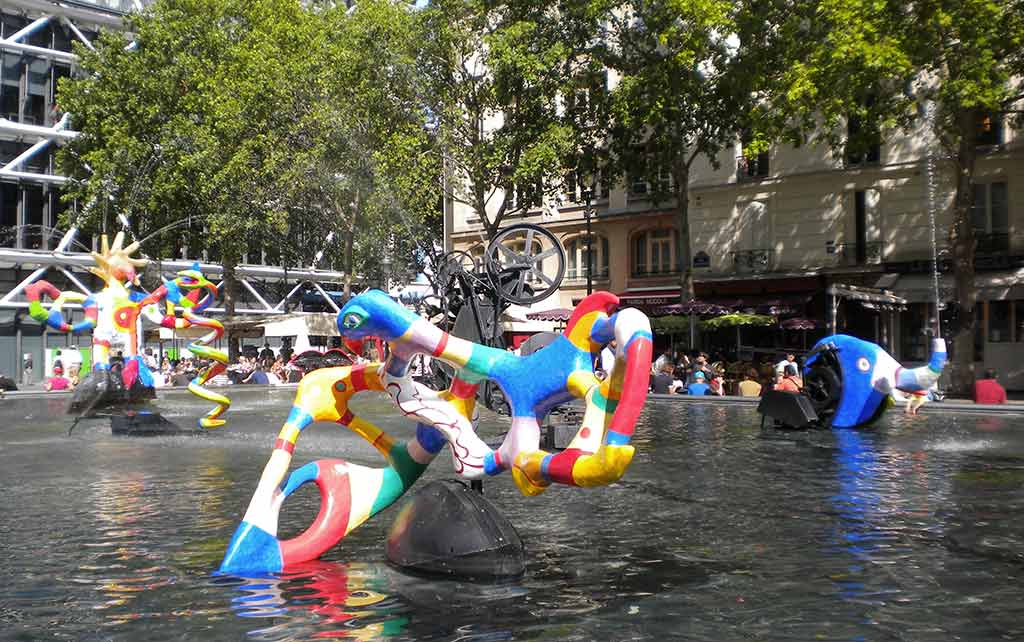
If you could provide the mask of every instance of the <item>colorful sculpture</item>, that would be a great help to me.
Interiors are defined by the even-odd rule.
[[[840,428],[855,427],[871,423],[891,404],[891,394],[895,390],[907,393],[924,393],[938,381],[947,359],[946,342],[940,338],[933,339],[932,351],[929,363],[917,368],[904,368],[897,360],[876,344],[852,336],[839,334],[825,337],[814,345],[805,363],[805,382],[827,383],[824,387],[829,390],[835,409],[830,408],[832,426]]]
[[[339,330],[346,339],[381,338],[389,344],[390,354],[385,362],[317,370],[305,376],[248,508],[228,548],[220,570],[233,573],[274,571],[318,557],[360,524],[394,502],[409,489],[443,447],[450,447],[456,474],[469,480],[509,470],[523,495],[537,495],[553,483],[577,486],[599,486],[620,479],[635,453],[629,442],[647,393],[652,347],[649,320],[636,309],[618,310],[618,297],[602,291],[589,296],[577,307],[560,338],[527,357],[465,341],[439,329],[377,290],[353,297],[338,315]],[[370,468],[339,460],[315,461],[296,470],[285,481],[298,435],[315,421],[330,421],[350,428],[373,445],[389,462],[384,468]],[[418,421],[415,438],[401,444],[349,409],[349,399],[365,389],[388,392],[403,414]],[[486,380],[498,382],[512,409],[512,425],[501,446],[494,451],[476,435],[473,422],[477,388]],[[540,422],[552,407],[575,398],[586,401],[582,426],[566,450],[549,454],[539,448]],[[294,539],[282,541],[277,538],[278,514],[285,499],[307,481],[318,484],[322,507],[312,526]],[[416,354],[428,355],[453,365],[458,370],[448,390],[436,391],[412,380],[408,366]],[[615,365],[609,378],[599,380],[592,366],[598,352],[614,338],[617,344]]]
[[[123,247],[124,235],[120,231],[110,245],[106,235],[101,236],[101,253],[91,253],[97,265],[89,269],[104,281],[103,290],[90,296],[75,292],[63,292],[45,280],[36,281],[25,288],[31,317],[59,332],[76,333],[92,330],[93,374],[110,371],[110,350],[116,346],[123,350],[124,363],[121,372],[121,381],[125,391],[140,390],[152,397],[153,377],[139,353],[139,315],[165,327],[182,330],[193,325],[210,328],[211,332],[189,346],[189,351],[215,362],[189,384],[189,389],[195,394],[219,405],[199,422],[205,428],[222,425],[224,421],[219,418],[231,403],[226,397],[205,389],[203,385],[226,368],[227,355],[208,345],[223,334],[223,326],[216,320],[203,317],[199,314],[217,298],[217,287],[203,276],[197,263],[149,294],[129,287],[140,285],[136,269],[146,266],[147,260],[130,256],[140,247],[138,241]],[[72,325],[65,320],[61,307],[68,302],[82,303],[86,319]],[[43,296],[53,299],[49,309],[43,305]],[[163,313],[158,307],[162,301],[166,307]]]

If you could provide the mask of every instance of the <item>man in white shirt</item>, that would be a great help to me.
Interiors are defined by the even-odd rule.
[[[62,357],[67,371],[69,375],[79,373],[83,362],[82,356],[76,345],[73,345],[62,351]]]
[[[791,365],[799,371],[796,362],[794,354],[787,354],[785,359],[782,360],[775,365],[775,372],[778,374],[785,374],[785,370],[786,366]]]
[[[604,371],[606,378],[611,376],[611,375],[615,362],[616,340],[613,340],[603,348],[600,354],[600,369]]]

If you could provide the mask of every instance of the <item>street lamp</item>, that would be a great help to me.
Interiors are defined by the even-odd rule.
[[[586,230],[586,265],[587,295],[592,294],[593,290],[592,261],[592,241],[591,220],[592,216],[591,203],[593,196],[593,187],[590,185],[584,185],[582,189],[582,195],[585,202],[585,207],[584,211]]]

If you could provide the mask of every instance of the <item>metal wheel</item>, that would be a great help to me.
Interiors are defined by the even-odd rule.
[[[486,269],[492,285],[502,298],[514,304],[527,305],[541,301],[556,292],[565,274],[566,258],[564,249],[554,234],[537,225],[522,223],[505,228],[491,241],[485,252]]]

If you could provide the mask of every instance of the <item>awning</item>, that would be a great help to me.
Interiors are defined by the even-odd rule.
[[[991,301],[1024,299],[1024,269],[1018,270],[980,273],[975,274],[974,283],[979,301]],[[891,289],[910,303],[933,303],[935,299],[933,275],[929,274],[901,275]],[[939,296],[942,301],[955,301],[957,297],[953,274],[946,274],[939,277]]]
[[[790,318],[780,322],[780,327],[787,330],[812,330],[824,327],[823,323],[815,319],[802,318],[798,317]]]
[[[533,320],[559,322],[564,322],[568,321],[572,314],[572,310],[565,308],[555,308],[536,312],[531,312],[526,314],[526,319]]]
[[[263,327],[265,336],[270,337],[295,336],[303,335],[312,336],[339,336],[339,331],[337,325],[337,315],[330,313],[310,313],[306,314],[298,314],[265,323]]]
[[[620,299],[620,303],[623,307],[630,306],[655,306],[666,305],[678,302],[680,295],[680,288],[673,288],[633,291],[628,290],[617,295]]]
[[[840,298],[854,300],[871,309],[904,309],[907,302],[905,299],[890,292],[873,288],[835,284],[828,287],[828,294]]]

